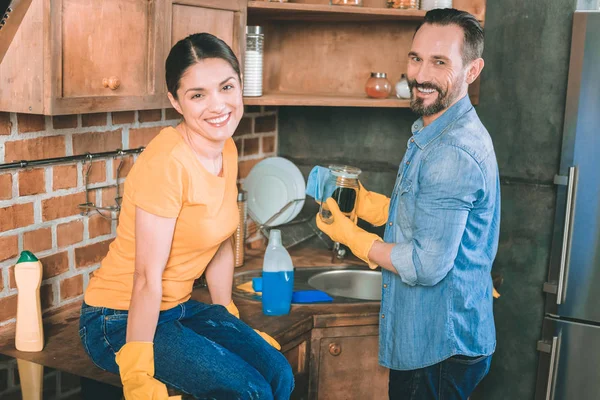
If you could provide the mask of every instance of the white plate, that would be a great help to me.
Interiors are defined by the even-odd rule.
[[[243,186],[248,196],[248,211],[252,219],[259,224],[263,224],[280,210],[289,202],[296,199],[302,199],[289,208],[268,225],[275,226],[289,222],[299,214],[304,204],[305,194],[305,182],[301,172],[291,161],[280,157],[273,157],[263,160],[253,167],[244,181]]]

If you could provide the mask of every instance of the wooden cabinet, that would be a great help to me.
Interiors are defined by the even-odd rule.
[[[241,58],[243,51],[243,38],[246,21],[246,0],[34,0],[21,25],[0,67],[0,111],[20,112],[53,115],[108,111],[150,109],[169,106],[164,79],[164,63],[172,44],[191,33],[206,31],[223,38]]]
[[[387,398],[388,388],[389,370],[380,366],[378,362],[378,325],[370,326],[342,327],[319,329],[313,329],[312,333],[311,354],[311,379],[309,387],[309,398],[321,400],[378,400]]]
[[[310,332],[309,332],[291,341],[282,348],[282,352],[290,364],[294,375],[295,387],[290,400],[309,400],[308,393],[309,371],[310,366],[309,362],[310,350]]]

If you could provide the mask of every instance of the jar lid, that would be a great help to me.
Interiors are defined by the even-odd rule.
[[[247,201],[247,192],[243,190],[239,190],[238,192],[237,201],[239,202],[243,202]]]
[[[382,72],[371,72],[371,77],[378,78],[387,78],[387,74]]]
[[[246,26],[246,34],[263,34],[263,30],[262,26]]]
[[[350,166],[344,165],[329,165],[328,167],[333,175],[336,176],[345,178],[350,179],[357,179],[362,171],[358,168]]]

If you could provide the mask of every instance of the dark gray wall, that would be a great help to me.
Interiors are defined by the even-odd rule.
[[[537,364],[536,342],[540,336],[544,299],[541,289],[546,277],[554,212],[555,194],[551,179],[558,170],[567,79],[571,30],[575,0],[489,0],[487,4],[485,66],[482,78],[480,103],[477,112],[494,140],[502,181],[502,213],[500,245],[493,272],[503,274],[502,297],[494,303],[498,338],[497,349],[490,373],[480,386],[477,397],[488,400],[533,399],[534,395]],[[297,161],[305,173],[314,165],[338,161],[361,167],[365,172],[361,179],[369,189],[389,194],[394,182],[396,169],[405,151],[411,124],[415,118],[409,110],[393,109],[281,107],[279,113],[279,154]]]

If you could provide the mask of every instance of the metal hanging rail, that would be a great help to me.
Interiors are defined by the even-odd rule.
[[[67,163],[79,161],[90,161],[94,159],[116,157],[131,154],[137,154],[142,152],[146,147],[140,147],[138,148],[123,150],[119,149],[114,151],[93,153],[87,153],[79,155],[60,157],[35,160],[25,160],[2,164],[0,164],[0,170],[21,169],[42,166]]]

